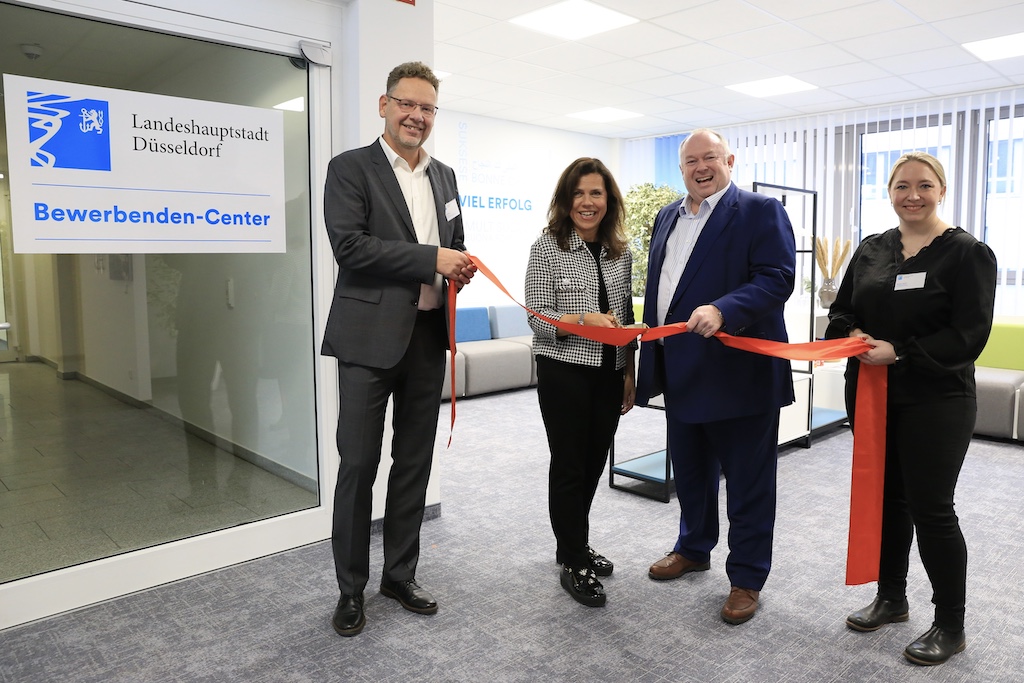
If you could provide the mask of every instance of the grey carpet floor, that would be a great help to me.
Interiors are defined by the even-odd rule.
[[[0,682],[201,681],[297,682],[314,681],[721,681],[1021,681],[1024,658],[1024,620],[1015,609],[1024,602],[1024,448],[1019,444],[974,440],[958,487],[957,506],[970,550],[966,651],[940,667],[921,668],[900,656],[904,646],[931,626],[930,588],[916,553],[912,554],[910,584],[911,619],[867,635],[845,628],[846,613],[871,601],[874,587],[843,585],[852,436],[843,428],[816,439],[811,449],[785,448],[779,462],[779,497],[773,569],[754,620],[738,627],[724,624],[718,614],[729,587],[724,571],[725,530],[710,571],[664,583],[647,579],[646,567],[670,548],[677,532],[677,507],[610,488],[602,482],[591,513],[591,544],[616,563],[615,574],[604,581],[609,597],[607,607],[595,610],[576,604],[560,589],[547,513],[545,487],[547,451],[533,390],[461,400],[452,447],[439,453],[443,514],[424,525],[418,578],[442,604],[436,616],[414,615],[367,587],[367,628],[357,638],[339,638],[328,623],[337,597],[329,543],[323,542],[0,632]],[[663,413],[638,408],[623,419],[616,445],[621,454],[647,452],[663,443]],[[373,537],[372,565],[381,566],[380,536]],[[447,440],[447,410],[441,411],[439,442]]]

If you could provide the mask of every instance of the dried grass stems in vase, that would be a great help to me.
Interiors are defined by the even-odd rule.
[[[815,259],[818,267],[823,277],[823,283],[818,293],[820,305],[826,309],[832,304],[838,291],[836,280],[842,265],[849,253],[852,242],[848,239],[840,249],[840,239],[836,239],[831,248],[831,265],[830,256],[829,239],[818,237],[815,244]]]

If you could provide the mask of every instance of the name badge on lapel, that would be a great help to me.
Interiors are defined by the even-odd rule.
[[[446,220],[451,220],[458,216],[460,212],[457,199],[453,199],[445,204],[445,212]]]
[[[895,282],[894,291],[900,291],[916,289],[920,289],[925,286],[926,272],[917,272],[919,273],[901,274],[897,274]]]

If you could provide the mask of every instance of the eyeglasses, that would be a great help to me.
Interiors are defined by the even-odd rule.
[[[710,165],[718,161],[721,157],[719,155],[709,154],[704,156],[702,160],[699,160],[695,158],[690,158],[685,161],[684,165],[689,168],[693,168],[703,161],[703,163]]]
[[[396,98],[386,94],[386,98],[395,101],[400,111],[404,113],[413,113],[418,107],[426,117],[433,117],[436,113],[438,109],[435,105],[421,104],[411,100]]]

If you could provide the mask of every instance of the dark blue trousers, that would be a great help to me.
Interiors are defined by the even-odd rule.
[[[729,552],[725,569],[733,586],[758,590],[762,588],[770,571],[776,504],[777,447],[779,411],[714,422],[691,424],[672,419],[669,405],[668,442],[680,511],[680,532],[674,550],[693,562],[707,562],[719,539],[719,509],[718,498],[720,474],[724,474],[727,492],[728,538]]]

